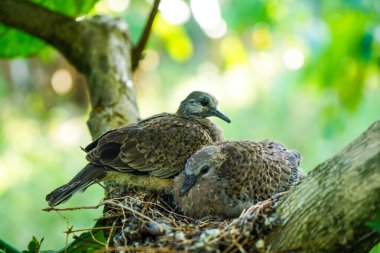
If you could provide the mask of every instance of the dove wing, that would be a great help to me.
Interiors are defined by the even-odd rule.
[[[182,170],[187,158],[203,146],[213,142],[209,134],[202,125],[190,120],[181,118],[164,112],[163,114],[155,115],[136,124],[132,124],[125,127],[109,131],[95,140],[84,149],[88,152],[86,159],[90,162],[104,166],[108,169],[138,174],[149,174],[156,177],[165,178],[171,177],[178,173]]]

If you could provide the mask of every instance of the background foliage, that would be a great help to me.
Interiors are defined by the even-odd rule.
[[[221,110],[231,117],[232,123],[228,125],[217,119],[212,119],[223,128],[227,138],[260,140],[266,138],[276,139],[301,152],[303,157],[302,167],[307,171],[333,155],[380,117],[380,3],[375,0],[300,1],[292,0],[253,0],[249,1],[217,0],[163,0],[141,67],[135,74],[138,102],[143,117],[164,111],[175,112],[180,100],[193,90],[207,90],[219,98]],[[66,236],[63,231],[74,225],[74,229],[90,228],[102,210],[85,210],[72,213],[45,213],[40,210],[46,206],[45,194],[70,179],[85,163],[84,155],[79,148],[91,141],[86,124],[88,101],[84,79],[53,49],[42,42],[16,30],[0,25],[0,56],[4,58],[0,65],[0,200],[1,210],[0,237],[21,249],[27,248],[27,242],[34,236],[44,239],[41,249],[59,249],[66,243]],[[96,14],[105,14],[123,18],[128,22],[133,41],[138,40],[151,5],[151,1],[123,0],[64,0],[60,1],[40,0],[39,4],[79,19]],[[102,188],[94,186],[81,195],[76,196],[63,206],[96,205],[102,196]]]

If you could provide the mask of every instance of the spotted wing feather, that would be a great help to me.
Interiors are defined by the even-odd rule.
[[[298,151],[297,154],[287,150],[285,146],[277,142],[270,141],[254,142],[243,141],[239,142],[224,142],[224,149],[229,156],[221,168],[221,173],[224,173],[224,177],[228,179],[230,187],[226,187],[226,193],[235,198],[239,198],[239,196],[245,196],[256,201],[260,201],[271,197],[275,192],[284,191],[290,187],[289,183],[291,180],[293,172],[298,170],[297,168],[299,164],[300,157]],[[234,169],[233,173],[230,168]]]
[[[88,151],[87,160],[96,164],[102,165],[111,170],[116,170],[122,172],[130,172],[139,174],[143,173],[162,178],[166,178],[171,177],[181,171],[188,157],[202,147],[213,142],[212,138],[209,133],[206,127],[194,120],[185,119],[169,114],[160,114],[135,124],[108,132],[97,139],[84,149]]]

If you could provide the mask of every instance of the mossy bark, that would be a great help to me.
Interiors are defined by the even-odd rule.
[[[366,131],[335,156],[319,165],[296,187],[282,200],[277,209],[276,214],[280,216],[283,224],[270,234],[266,241],[268,252],[286,252],[290,251],[301,252],[367,252],[374,246],[376,242],[380,242],[380,234],[373,231],[366,223],[375,219],[376,213],[380,211],[380,121],[377,121]]]

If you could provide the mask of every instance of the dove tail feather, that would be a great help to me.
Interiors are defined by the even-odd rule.
[[[106,176],[106,170],[102,167],[89,163],[71,180],[66,184],[56,189],[47,195],[46,198],[49,206],[53,207],[58,205],[68,200],[73,195],[78,192],[83,191],[88,187],[98,181],[102,179]]]

